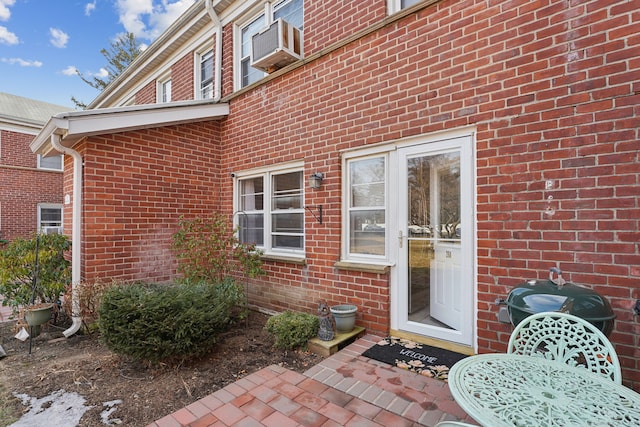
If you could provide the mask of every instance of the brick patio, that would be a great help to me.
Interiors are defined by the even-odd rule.
[[[363,352],[377,342],[381,338],[367,335],[322,361],[302,374],[274,365],[249,375],[178,411],[151,423],[148,427],[262,426],[277,427],[300,426],[433,426],[441,420],[459,420],[474,423],[452,399],[447,383],[388,365],[362,356]]]

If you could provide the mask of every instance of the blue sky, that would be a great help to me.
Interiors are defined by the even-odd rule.
[[[0,0],[0,92],[16,95],[56,104],[73,107],[72,96],[88,104],[98,93],[79,78],[74,70],[80,71],[85,77],[100,76],[107,61],[99,50],[109,47],[112,41],[125,32],[133,32],[144,46],[149,44],[196,0]]]

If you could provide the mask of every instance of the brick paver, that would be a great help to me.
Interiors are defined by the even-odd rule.
[[[281,427],[296,426],[315,427],[350,426],[357,427],[434,425],[443,420],[462,420],[466,422],[473,422],[454,401],[445,382],[425,377],[363,357],[361,353],[376,343],[381,338],[367,335],[301,374],[276,365],[270,366],[241,379],[192,404],[149,425],[148,427],[167,427],[234,426],[239,427],[268,426]]]

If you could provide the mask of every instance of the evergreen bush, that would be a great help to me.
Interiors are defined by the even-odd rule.
[[[200,283],[163,285],[159,284],[133,284],[112,286],[104,292],[99,312],[99,325],[102,337],[108,347],[116,353],[130,356],[138,360],[152,362],[179,360],[201,355],[210,350],[217,341],[217,335],[233,321],[235,307],[244,300],[243,290],[230,280],[226,280],[219,284]]]
[[[317,335],[319,327],[319,319],[315,316],[310,314],[287,311],[268,318],[265,327],[266,331],[272,335],[275,341],[274,346],[281,349],[285,349],[306,348],[307,341]]]

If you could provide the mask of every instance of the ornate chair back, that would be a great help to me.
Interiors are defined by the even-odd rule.
[[[618,383],[622,382],[621,370],[619,360],[612,344],[603,333],[589,322],[570,314],[558,312],[543,312],[529,316],[517,325],[511,335],[508,345],[507,353],[526,355],[561,361],[574,366],[582,366],[591,371],[609,378]]]
[[[475,425],[462,422],[454,421],[442,421],[435,425],[437,426],[434,427],[475,427]]]

